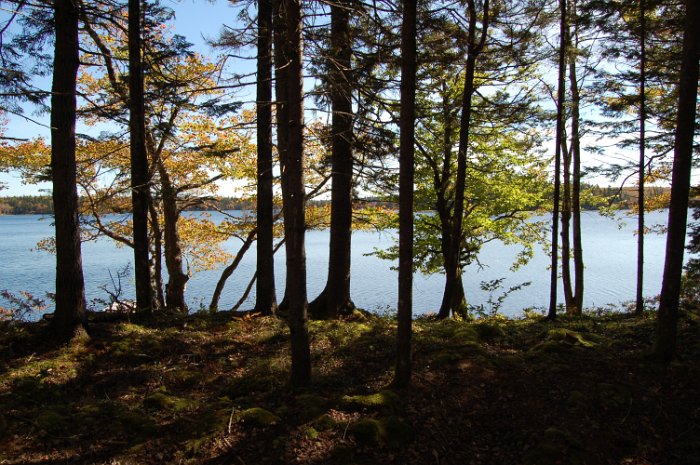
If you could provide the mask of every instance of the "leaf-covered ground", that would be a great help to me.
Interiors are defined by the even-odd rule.
[[[293,392],[285,385],[289,370],[287,329],[282,321],[270,318],[235,318],[223,313],[113,322],[95,316],[91,324],[92,337],[58,349],[42,346],[42,323],[3,327],[0,337],[0,464],[145,464],[168,463],[197,464],[543,464],[699,464],[700,458],[700,333],[698,324],[686,319],[681,323],[682,359],[667,367],[646,359],[653,336],[653,315],[640,319],[622,315],[556,321],[491,319],[475,323],[419,320],[415,322],[414,387],[401,393],[387,389],[392,374],[395,321],[388,317],[358,317],[351,321],[311,322],[314,389]]]

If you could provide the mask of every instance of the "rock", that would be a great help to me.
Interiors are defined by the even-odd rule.
[[[105,307],[102,311],[109,313],[119,313],[126,314],[135,313],[136,309],[136,302],[129,300],[123,301],[116,301]]]

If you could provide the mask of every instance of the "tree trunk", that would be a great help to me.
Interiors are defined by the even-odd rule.
[[[640,118],[639,137],[639,159],[638,168],[639,172],[638,181],[638,223],[637,227],[638,231],[637,244],[637,269],[636,300],[635,313],[640,316],[644,310],[643,284],[644,272],[644,246],[645,224],[645,180],[646,158],[645,152],[646,140],[646,120],[647,116],[646,103],[646,9],[645,0],[639,0],[640,28],[640,109],[639,114]]]
[[[462,243],[462,229],[464,209],[466,176],[467,154],[469,144],[472,104],[472,98],[475,88],[474,81],[477,55],[483,50],[488,30],[489,0],[485,0],[483,4],[483,15],[481,36],[479,42],[476,41],[476,33],[477,21],[475,0],[468,0],[467,4],[469,13],[468,50],[460,126],[460,136],[457,157],[457,173],[455,185],[452,242],[449,259],[447,262],[445,292],[442,305],[438,313],[438,318],[446,318],[450,316],[450,312],[459,313],[463,311],[462,304],[457,297],[457,281],[461,279],[460,259]]]
[[[573,249],[574,271],[573,313],[576,315],[581,315],[583,311],[584,271],[582,244],[580,195],[581,187],[581,158],[580,135],[580,98],[578,86],[575,59],[573,56],[570,62],[570,74],[572,101],[572,151],[573,171],[572,176],[573,180],[571,204],[573,216]]]
[[[157,308],[165,308],[165,298],[163,292],[162,261],[162,252],[163,236],[159,221],[159,216],[154,204],[152,196],[149,191],[148,199],[148,203],[152,237],[153,250],[152,257],[153,266],[152,267],[152,284],[153,293],[157,300]]]
[[[583,311],[583,275],[584,271],[582,251],[581,222],[580,193],[580,179],[581,175],[580,164],[581,157],[580,134],[580,97],[577,76],[576,56],[572,54],[569,58],[569,78],[571,89],[571,161],[573,165],[573,171],[572,175],[573,181],[570,206],[573,214],[573,244],[574,276],[574,287],[570,302],[567,301],[567,313],[574,315],[581,315]],[[575,40],[567,25],[567,47],[570,53],[578,44],[578,39]],[[577,10],[576,0],[571,2],[571,17],[576,18]],[[575,28],[578,21],[574,19]],[[571,286],[571,280],[568,285]]]
[[[311,379],[310,345],[307,320],[306,262],[305,251],[305,206],[303,130],[304,126],[303,102],[302,53],[302,33],[301,0],[283,0],[283,6],[286,16],[286,34],[290,52],[287,69],[286,93],[288,105],[288,141],[283,159],[282,186],[286,258],[286,284],[291,342],[291,385],[295,387],[309,386]]]
[[[183,272],[182,253],[178,229],[179,212],[177,205],[177,195],[175,187],[171,183],[169,176],[159,158],[158,166],[162,189],[164,247],[166,267],[168,272],[168,281],[165,294],[166,305],[169,309],[187,313],[188,309],[185,300],[185,288],[189,277]]]
[[[412,297],[413,273],[413,220],[414,158],[415,130],[416,72],[416,20],[417,0],[406,0],[403,4],[401,39],[400,130],[399,189],[399,246],[397,356],[393,386],[404,387],[409,385],[411,376]]]
[[[560,214],[561,220],[561,258],[562,278],[566,309],[567,313],[573,313],[574,303],[573,289],[571,277],[571,246],[570,242],[571,232],[571,167],[572,155],[565,142],[562,137],[562,147],[561,151],[563,160],[562,161],[563,174],[562,197]]]
[[[548,319],[556,319],[557,309],[558,260],[559,219],[560,199],[561,148],[563,133],[563,123],[565,87],[566,59],[566,33],[568,29],[567,22],[567,0],[559,0],[560,14],[560,43],[559,50],[558,75],[557,120],[556,125],[554,167],[554,186],[553,201],[551,255],[550,296],[548,315]]]
[[[257,275],[255,311],[265,315],[274,314],[277,309],[276,291],[274,275],[273,234],[274,222],[273,185],[272,114],[271,108],[272,92],[272,77],[271,73],[272,59],[272,0],[259,0],[258,22],[257,99],[257,243]]]
[[[219,301],[224,287],[227,280],[237,268],[245,254],[248,250],[254,241],[256,236],[256,230],[254,230],[249,233],[237,253],[232,263],[224,269],[217,283],[209,305],[209,309],[212,313],[218,311]],[[260,276],[259,269],[256,272],[256,279]]]
[[[351,67],[352,50],[349,29],[350,9],[351,5],[348,0],[332,4],[331,9],[330,94],[332,109],[332,177],[329,263],[327,283],[323,291],[309,306],[309,313],[316,318],[335,318],[342,314],[350,314],[355,307],[350,296],[351,262],[353,154],[352,155],[353,125]]]
[[[289,122],[287,86],[289,69],[288,70],[290,52],[287,36],[287,17],[283,0],[274,0],[273,7],[273,26],[275,83],[275,109],[277,136],[277,149],[280,165],[280,171],[284,174],[286,156],[289,139]],[[278,311],[283,314],[287,314],[287,288],[286,285],[284,295],[278,306]]]
[[[151,285],[151,273],[149,257],[148,222],[148,198],[149,180],[148,161],[145,142],[145,123],[144,84],[141,57],[141,0],[129,0],[128,7],[129,67],[129,93],[131,174],[134,260],[136,304],[137,311],[150,313],[155,303]]]
[[[68,0],[55,0],[54,5],[55,17],[55,48],[51,103],[51,161],[56,240],[56,304],[54,316],[50,329],[51,337],[59,341],[66,341],[85,329],[86,325],[84,280],[82,266],[79,220],[79,205],[76,180],[77,176],[75,131],[76,119],[76,79],[79,66],[78,3]]]
[[[671,202],[670,203],[664,272],[657,323],[657,329],[654,352],[660,360],[669,361],[676,357],[677,337],[677,324],[686,234],[688,202],[689,198],[697,99],[698,81],[698,63],[700,56],[700,27],[700,6],[696,0],[687,0],[685,4],[686,10],[679,89],[678,111],[674,145],[674,159],[672,173]]]

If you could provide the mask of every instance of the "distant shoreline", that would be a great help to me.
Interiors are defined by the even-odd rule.
[[[0,216],[13,215],[51,215],[53,211],[52,196],[44,195],[42,196],[0,196]],[[186,211],[255,211],[255,205],[253,201],[230,197],[223,197],[215,200],[209,200],[205,203],[187,209]],[[623,197],[613,202],[611,206],[615,207],[620,210],[628,210],[636,205],[636,192],[630,188],[625,188]],[[356,203],[371,206],[398,207],[396,203],[389,200],[374,198],[358,199]],[[670,195],[670,188],[663,188],[653,187],[649,189],[648,195]],[[690,198],[689,205],[692,208],[700,206],[700,197]],[[599,188],[595,195],[609,195],[608,189],[612,192],[612,188]],[[417,205],[416,212],[432,210],[429,205]],[[595,205],[583,205],[583,211],[595,211],[599,207]],[[331,204],[329,200],[313,200],[314,205],[324,205]],[[129,213],[126,211],[115,211],[103,213]],[[668,208],[665,204],[663,208]]]

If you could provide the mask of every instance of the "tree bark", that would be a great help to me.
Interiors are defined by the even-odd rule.
[[[128,7],[129,84],[130,142],[133,234],[133,242],[136,302],[137,311],[150,313],[156,303],[153,294],[151,284],[151,272],[149,256],[148,223],[148,205],[149,171],[145,137],[145,116],[143,71],[141,60],[141,0],[129,0]]]
[[[550,297],[548,314],[547,319],[556,319],[557,311],[558,258],[560,193],[561,185],[560,179],[561,167],[561,144],[563,136],[563,123],[566,65],[566,47],[567,13],[567,0],[559,0],[560,14],[560,40],[558,66],[557,116],[555,141],[553,210],[552,219],[552,231],[550,283]]]
[[[76,182],[77,178],[75,127],[76,123],[76,82],[79,65],[79,20],[78,3],[70,0],[54,0],[55,44],[51,105],[51,161],[56,244],[56,304],[54,316],[50,327],[51,337],[59,341],[66,341],[86,329],[85,297],[79,222],[79,205]]]
[[[209,309],[212,313],[218,311],[219,300],[227,280],[237,268],[245,254],[253,243],[256,237],[257,230],[253,230],[247,236],[237,253],[232,263],[224,269],[217,283],[209,305]],[[258,269],[256,270],[256,281],[260,274]],[[258,310],[253,310],[257,312]]]
[[[583,312],[584,268],[582,242],[581,215],[580,193],[581,189],[581,158],[580,135],[580,97],[577,78],[575,59],[573,56],[570,62],[570,75],[572,99],[572,153],[573,171],[572,176],[573,180],[571,205],[573,217],[573,248],[574,274],[573,313],[580,316]]]
[[[639,112],[640,120],[639,134],[638,193],[638,223],[637,227],[638,231],[637,244],[637,272],[635,313],[639,315],[643,313],[644,309],[643,284],[644,274],[644,246],[645,224],[645,181],[646,159],[645,149],[646,147],[646,121],[647,117],[646,100],[646,7],[645,0],[639,0],[640,28],[640,90],[639,94],[640,102],[640,108]]]
[[[462,104],[462,111],[460,123],[460,134],[457,158],[457,173],[455,185],[453,223],[449,261],[447,262],[445,290],[441,307],[438,313],[438,318],[447,318],[452,313],[460,314],[465,312],[463,296],[461,302],[456,293],[458,279],[462,279],[460,261],[462,242],[462,229],[464,209],[467,160],[467,153],[469,145],[472,105],[472,98],[475,88],[474,82],[477,56],[483,51],[488,31],[489,9],[489,0],[484,0],[483,7],[482,32],[478,44],[476,38],[477,19],[476,14],[476,5],[474,0],[467,0],[469,14],[468,47],[468,54]]]
[[[686,8],[679,90],[678,110],[674,146],[674,158],[672,174],[671,199],[669,213],[665,265],[657,321],[657,328],[654,353],[661,361],[669,361],[675,358],[677,350],[677,325],[686,234],[688,202],[689,198],[697,99],[700,50],[700,6],[696,0],[688,0],[684,3]]]
[[[567,148],[562,137],[562,149],[564,156],[564,196],[561,215],[562,227],[562,274],[567,315],[581,315],[583,310],[583,267],[581,229],[580,188],[580,161],[581,157],[580,136],[580,96],[577,77],[576,57],[574,51],[577,45],[571,32],[571,27],[567,24],[565,35],[571,93],[571,145]],[[569,17],[573,19],[576,28],[576,0],[570,3],[571,8]],[[572,250],[571,244],[573,238],[574,281],[572,286],[571,266]]]
[[[272,114],[271,108],[272,94],[272,21],[273,11],[272,0],[258,0],[258,51],[257,70],[258,74],[256,94],[257,106],[257,243],[257,274],[255,311],[267,315],[274,314],[277,310],[276,290],[275,286],[273,245],[274,237],[273,230],[274,226],[273,181]]]
[[[571,276],[571,218],[572,214],[571,189],[571,172],[572,152],[567,146],[566,141],[562,139],[562,147],[561,151],[562,155],[562,196],[560,213],[561,223],[561,259],[562,279],[565,303],[567,313],[573,313],[574,303],[574,293]]]
[[[292,365],[290,382],[293,387],[303,387],[311,384],[311,370],[310,347],[307,318],[306,262],[305,249],[305,204],[303,131],[304,127],[303,104],[302,51],[302,17],[301,0],[282,0],[286,21],[286,36],[290,51],[287,69],[287,79],[288,125],[289,131],[286,152],[283,158],[282,186],[286,258],[286,294],[288,302]]]
[[[274,43],[275,109],[277,136],[277,150],[280,166],[280,171],[284,174],[286,156],[289,139],[289,121],[287,87],[289,68],[288,70],[290,52],[287,36],[287,17],[283,0],[274,0],[273,7],[273,39]],[[279,303],[277,310],[286,315],[288,304],[286,285],[283,298]]]
[[[411,372],[412,301],[413,269],[413,204],[415,125],[416,77],[416,30],[417,0],[406,0],[403,4],[401,39],[400,130],[399,193],[399,245],[397,353],[395,373],[393,383],[394,387],[405,387],[410,384]]]
[[[159,215],[155,207],[150,191],[148,196],[149,218],[151,227],[153,251],[152,256],[152,284],[153,292],[156,297],[158,303],[157,308],[164,308],[166,304],[163,292],[162,261],[163,254],[162,252],[163,236],[159,221]]]
[[[188,275],[183,272],[182,252],[178,229],[179,213],[177,205],[177,193],[160,158],[157,163],[161,180],[162,192],[164,250],[166,267],[168,272],[168,281],[165,294],[166,305],[169,309],[187,313],[188,309],[185,300],[185,290],[186,284],[189,279]]]
[[[312,316],[318,318],[336,318],[341,314],[350,314],[355,307],[350,296],[351,262],[353,157],[352,151],[353,127],[351,64],[352,49],[349,26],[351,2],[343,0],[331,5],[330,70],[330,96],[332,108],[332,171],[331,214],[328,275],[326,286],[322,292],[309,306],[309,311]]]

